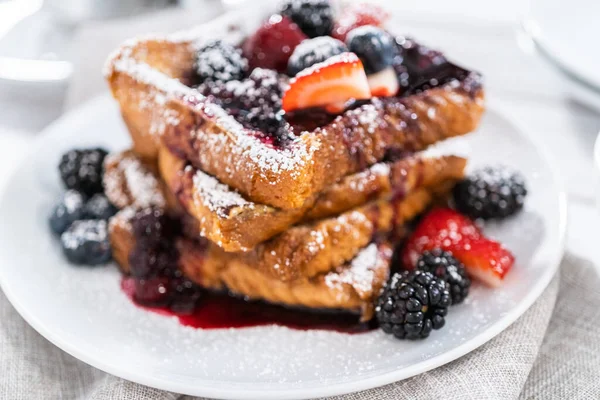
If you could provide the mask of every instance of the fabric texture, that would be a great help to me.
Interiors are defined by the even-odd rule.
[[[442,367],[406,380],[371,390],[330,398],[331,400],[436,399],[581,399],[600,398],[600,382],[597,378],[600,367],[600,294],[600,279],[592,263],[567,253],[563,261],[559,276],[555,277],[539,299],[522,317],[494,339],[467,355]],[[136,384],[107,374],[81,362],[57,348],[29,327],[0,291],[0,399],[6,399],[165,400],[194,399]],[[99,75],[105,54],[124,39],[140,32],[170,30],[206,20],[214,16],[217,11],[207,11],[203,14],[172,11],[165,14],[120,22],[90,25],[81,30],[75,41],[79,56],[66,102],[68,108],[106,89]]]
[[[560,278],[555,277],[543,294],[523,316],[498,336],[471,353],[447,365],[412,378],[382,387],[362,392],[329,398],[330,400],[437,399],[443,398],[464,399],[582,399],[599,398],[600,386],[597,376],[600,366],[600,310],[597,306],[600,302],[600,277],[591,262],[567,254],[561,266]],[[98,400],[119,399],[128,400],[149,399],[164,400],[195,399],[142,386],[104,373],[81,362],[61,351],[30,328],[0,292],[0,372],[0,398],[21,399],[83,399]]]

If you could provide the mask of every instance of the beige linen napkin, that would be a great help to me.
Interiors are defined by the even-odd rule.
[[[528,399],[599,398],[600,342],[600,294],[598,290],[600,280],[589,262],[567,255],[561,266],[561,278],[556,277],[537,301],[521,318],[505,331],[477,350],[447,365],[416,377],[368,391],[331,398],[352,400],[381,399],[513,399],[517,398]],[[18,314],[0,291],[0,399],[81,399],[112,400],[171,399],[190,398],[146,387],[109,375],[87,365],[66,354],[36,333]],[[89,25],[81,30],[76,40],[79,58],[68,94],[67,107],[74,106],[106,89],[99,73],[107,53],[123,40],[140,32],[173,30],[211,18],[217,11],[204,10],[200,13],[171,11],[158,15],[125,21]]]

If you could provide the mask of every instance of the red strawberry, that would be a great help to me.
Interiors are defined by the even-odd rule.
[[[370,89],[362,63],[354,53],[343,53],[332,57],[322,63],[318,63],[298,73],[296,77],[291,80],[289,88],[284,94],[282,104],[284,111],[289,112],[294,110],[315,107],[321,107],[333,104],[346,102],[353,99],[358,100],[371,98]]]
[[[390,16],[388,12],[381,8],[372,4],[359,3],[354,5],[348,6],[341,14],[332,31],[332,36],[344,42],[347,34],[352,30],[361,26],[371,25],[379,27],[383,26]]]
[[[242,46],[243,55],[248,59],[251,70],[258,67],[268,69],[274,69],[280,72],[286,72],[288,60],[296,46],[301,42],[308,38],[297,25],[285,16],[277,15],[273,15],[257,30],[255,34],[247,39]]]
[[[491,286],[499,286],[503,279],[514,263],[514,256],[499,243],[484,237],[475,224],[468,218],[451,209],[435,209],[426,215],[407,242],[403,251],[402,259],[404,266],[414,268],[419,257],[424,251],[440,248],[450,252],[465,265],[468,273],[472,276]]]

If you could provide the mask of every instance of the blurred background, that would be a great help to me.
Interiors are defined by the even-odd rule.
[[[597,44],[600,32],[596,21],[600,15],[600,3],[596,0],[506,0],[500,1],[454,0],[394,1],[376,2],[392,10],[394,17],[390,29],[398,33],[407,33],[432,47],[442,50],[453,60],[484,73],[489,101],[547,144],[553,157],[560,162],[569,195],[591,206],[595,202],[593,145],[600,128],[600,55]],[[65,111],[88,99],[107,91],[101,73],[103,63],[110,51],[125,39],[142,33],[179,30],[210,19],[249,0],[0,0],[0,183],[39,131]]]

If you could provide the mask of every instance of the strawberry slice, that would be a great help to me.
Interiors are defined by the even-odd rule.
[[[468,218],[451,209],[441,208],[432,211],[425,216],[407,242],[403,250],[402,258],[404,266],[408,268],[414,268],[419,257],[424,251],[440,248],[450,252],[460,261],[464,264],[469,274],[490,286],[496,287],[501,284],[505,276],[514,264],[514,257],[510,251],[505,248],[499,243],[485,237],[474,223]]]
[[[272,69],[282,72],[286,71],[289,58],[298,44],[307,38],[300,28],[287,17],[279,15],[272,15],[256,32],[243,43],[242,48],[243,55],[247,58],[249,62],[250,70],[257,68]]]
[[[352,100],[359,100],[371,98],[368,80],[361,61],[354,53],[343,53],[332,57],[322,63],[318,63],[300,72],[290,82],[290,86],[284,94],[282,101],[283,110],[287,112],[314,107],[321,107],[333,104],[340,104]]]
[[[344,42],[348,33],[355,28],[368,25],[382,27],[389,18],[390,14],[382,8],[369,3],[360,3],[346,7],[334,25],[332,32],[333,37]]]

